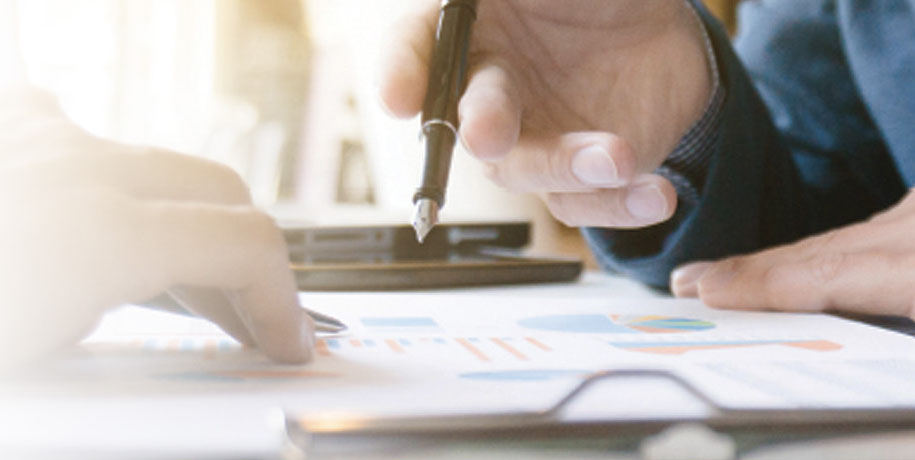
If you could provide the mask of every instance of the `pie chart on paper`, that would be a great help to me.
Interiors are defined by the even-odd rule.
[[[532,317],[523,319],[518,322],[519,326],[534,330],[554,332],[608,334],[618,334],[647,333],[652,334],[694,332],[709,330],[715,328],[715,324],[711,322],[697,319],[654,315],[612,315],[590,314],[571,314],[569,315],[553,315]]]

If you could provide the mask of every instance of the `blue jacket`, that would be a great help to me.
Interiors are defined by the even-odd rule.
[[[725,96],[718,121],[702,157],[700,172],[685,171],[687,186],[677,186],[681,196],[698,196],[695,200],[682,200],[675,217],[664,224],[640,230],[585,229],[585,235],[603,267],[628,274],[653,286],[667,287],[670,270],[687,261],[716,259],[781,244],[865,218],[896,203],[915,182],[915,0],[757,0],[745,2],[740,13],[740,34],[732,44],[724,31],[705,10],[699,10],[711,34]]]

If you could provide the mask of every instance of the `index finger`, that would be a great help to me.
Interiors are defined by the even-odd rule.
[[[396,23],[390,30],[382,52],[378,78],[379,95],[384,105],[392,115],[403,118],[409,118],[418,114],[422,107],[428,83],[428,67],[434,45],[437,23],[439,1],[424,0]]]
[[[145,262],[148,277],[158,280],[159,285],[167,287],[182,285],[225,289],[237,293],[233,303],[237,313],[257,344],[269,357],[280,362],[299,363],[310,360],[314,341],[314,324],[299,305],[294,277],[289,268],[287,249],[281,233],[269,216],[250,207],[171,203],[144,204],[143,234],[138,236],[145,242],[141,260]]]

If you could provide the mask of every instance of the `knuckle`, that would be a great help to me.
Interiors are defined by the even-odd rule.
[[[636,173],[636,166],[637,160],[633,149],[630,143],[622,137],[610,135],[607,142],[620,178],[627,181],[631,180]]]
[[[259,211],[254,211],[251,216],[252,234],[255,237],[265,245],[277,245],[278,242],[282,242],[281,234],[279,228],[273,218],[265,212]]]
[[[836,252],[828,252],[817,257],[809,264],[808,268],[811,281],[823,285],[828,285],[834,283],[846,270],[849,264],[853,263],[851,255],[841,252]]]
[[[161,172],[167,172],[179,168],[201,185],[200,192],[202,198],[215,203],[234,205],[246,205],[252,203],[247,185],[241,175],[227,164],[157,148],[145,147],[137,147],[136,154],[143,158],[143,163],[149,167],[156,168]]]
[[[605,191],[596,193],[556,193],[548,194],[547,205],[554,216],[569,227],[578,227],[585,226],[609,228],[631,228],[631,222],[627,219],[613,196],[617,194],[612,191]]]
[[[766,292],[767,297],[771,297],[773,293],[777,293],[781,289],[783,282],[787,278],[786,273],[789,269],[783,265],[775,265],[773,266],[768,266],[762,269],[759,277],[763,292]]]
[[[730,274],[735,275],[740,274],[746,271],[746,266],[747,264],[744,257],[738,256],[730,257],[715,263],[713,270],[719,274]]]
[[[567,201],[563,195],[559,194],[548,194],[544,200],[548,209],[555,219],[568,227],[572,227],[576,226],[575,218],[573,219],[568,210]]]
[[[789,270],[785,267],[776,265],[763,268],[759,276],[761,290],[760,295],[767,307],[772,308],[778,308],[783,305],[783,299],[781,293],[785,291],[784,281],[787,277],[785,273]]]
[[[778,311],[813,311],[821,309],[820,304],[811,304],[809,299],[812,289],[804,289],[803,285],[798,286],[799,282],[803,283],[802,278],[798,272],[804,268],[795,264],[779,264],[763,268],[760,277],[762,288],[761,296],[764,300],[767,308]]]
[[[288,265],[288,255],[286,243],[279,228],[273,218],[264,212],[247,210],[248,215],[245,231],[245,239],[249,261],[249,269],[245,271],[246,276],[270,276],[282,270],[286,270]],[[247,282],[252,282],[249,278]]]
[[[558,218],[561,214],[564,223],[569,226],[588,226],[608,228],[633,228],[633,223],[626,212],[620,193],[612,190],[607,190],[594,193],[559,193],[550,195],[558,198],[550,209]]]
[[[225,200],[232,204],[250,204],[251,200],[250,193],[247,184],[238,172],[226,165],[218,163],[214,163],[212,169],[214,175],[215,175],[220,186],[220,193]]]
[[[581,181],[576,177],[572,170],[573,153],[550,151],[545,154],[542,169],[540,173],[542,186],[555,190],[570,190],[580,186]]]
[[[848,266],[857,265],[865,266],[869,269],[883,273],[909,273],[915,266],[915,255],[907,251],[902,252],[885,249],[880,249],[876,250],[872,250],[854,257],[855,260],[849,262]]]
[[[600,214],[606,226],[610,226],[624,228],[637,228],[645,226],[643,221],[634,216],[629,210],[627,204],[627,194],[626,189],[619,191],[613,190],[605,191],[601,193],[605,199],[600,200],[601,206]]]
[[[502,188],[507,188],[507,184],[501,172],[501,168],[497,164],[491,163],[483,163],[483,172],[485,177],[494,184]]]
[[[259,235],[266,253],[272,255],[271,259],[278,259],[284,266],[288,260],[287,248],[285,240],[280,229],[272,217],[262,212],[258,212],[258,235]]]
[[[797,244],[805,248],[807,252],[815,257],[819,255],[834,252],[838,249],[846,247],[857,239],[858,235],[854,227],[847,227],[841,230],[831,231],[802,241]]]

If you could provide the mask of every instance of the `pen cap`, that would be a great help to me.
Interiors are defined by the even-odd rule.
[[[422,182],[414,197],[414,204],[424,199],[434,200],[439,209],[444,206],[445,192],[449,176],[454,147],[458,137],[458,104],[465,88],[468,56],[473,26],[476,18],[477,0],[443,0],[440,14],[434,49],[429,64],[429,77],[426,96],[423,107],[422,122],[423,135],[425,139],[425,161]]]
[[[429,76],[426,97],[423,107],[423,123],[433,120],[448,122],[452,127],[457,127],[457,107],[466,82],[466,66],[473,24],[476,18],[477,0],[443,0],[434,49],[429,65]]]

